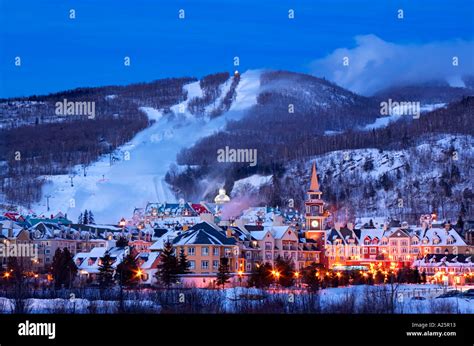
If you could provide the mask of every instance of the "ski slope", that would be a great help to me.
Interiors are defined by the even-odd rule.
[[[164,180],[166,172],[180,150],[191,146],[199,139],[212,134],[225,126],[228,120],[240,118],[248,108],[255,104],[260,85],[260,71],[252,70],[241,75],[241,80],[236,90],[236,99],[228,112],[212,120],[195,117],[187,111],[187,104],[190,99],[203,94],[198,81],[185,86],[189,95],[186,101],[171,107],[176,116],[172,121],[158,110],[148,107],[140,108],[149,118],[155,120],[154,124],[136,135],[132,140],[116,150],[115,154],[120,160],[111,164],[109,154],[87,168],[85,177],[81,167],[76,167],[77,174],[73,179],[73,187],[69,175],[46,176],[49,182],[43,189],[43,199],[31,208],[39,215],[55,214],[60,211],[68,214],[68,218],[75,222],[79,214],[85,209],[92,210],[97,223],[116,223],[123,217],[131,217],[134,208],[143,207],[149,202],[174,202],[176,198]],[[49,196],[50,211],[47,211],[46,196]],[[179,113],[181,109],[185,109],[184,113]]]

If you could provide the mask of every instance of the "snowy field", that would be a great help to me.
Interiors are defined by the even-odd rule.
[[[446,290],[440,286],[430,285],[402,284],[398,286],[385,285],[371,286],[364,285],[324,289],[314,294],[299,290],[287,290],[279,289],[275,291],[237,287],[220,290],[199,289],[153,290],[146,289],[125,293],[121,310],[117,295],[101,296],[102,299],[77,299],[46,299],[30,298],[22,301],[23,313],[76,313],[80,314],[95,313],[103,314],[123,312],[138,313],[292,313],[343,313],[347,314],[366,313],[393,313],[402,314],[433,313],[474,314],[474,297],[468,298],[457,297],[439,298]],[[7,314],[15,312],[15,299],[0,298],[0,313]],[[64,292],[64,297],[72,294]],[[98,296],[96,292],[89,296]]]
[[[224,127],[228,120],[235,120],[240,118],[248,108],[255,104],[260,84],[260,71],[247,71],[241,75],[241,79],[236,89],[236,98],[229,111],[218,117],[211,120],[207,118],[197,118],[187,111],[187,103],[193,98],[203,94],[198,81],[184,86],[188,93],[187,100],[170,108],[176,113],[173,121],[162,115],[160,111],[149,107],[140,108],[156,123],[139,133],[129,142],[115,151],[115,156],[119,159],[111,166],[109,155],[103,157],[97,162],[87,168],[87,176],[84,177],[81,166],[76,168],[77,174],[73,180],[75,186],[71,186],[69,175],[47,176],[49,183],[44,186],[42,200],[31,208],[39,214],[54,214],[60,211],[67,214],[71,220],[76,220],[81,211],[85,209],[93,210],[96,223],[115,223],[123,217],[129,217],[135,207],[145,207],[147,202],[173,202],[177,200],[163,179],[171,163],[175,162],[177,153],[183,148],[191,147],[196,141],[213,133]],[[50,195],[50,212],[47,212],[46,195]]]

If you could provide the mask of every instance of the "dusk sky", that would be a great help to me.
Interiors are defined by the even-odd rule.
[[[462,65],[459,72],[473,73],[474,2],[470,0],[461,1],[421,0],[395,1],[365,0],[289,0],[269,1],[247,0],[212,0],[188,1],[166,0],[106,1],[0,0],[0,97],[29,96],[79,87],[145,82],[167,77],[193,76],[198,77],[211,73],[234,70],[232,57],[239,56],[241,64],[238,70],[261,68],[290,70],[324,76],[355,91],[368,93],[397,79],[405,67],[411,71],[406,77],[407,81],[418,78],[418,66],[427,63],[426,73],[439,74],[444,77],[452,73],[447,64],[451,55],[459,55]],[[367,61],[349,76],[341,76],[332,65],[332,59],[339,61],[339,48]],[[125,56],[131,57],[131,66],[126,68],[122,62]],[[69,20],[69,9],[76,9],[76,20]],[[295,9],[295,20],[288,20],[288,9]],[[380,78],[368,87],[363,78]],[[178,20],[178,11],[185,9],[186,20]],[[404,9],[405,19],[397,19],[398,8]],[[15,56],[21,57],[22,67],[14,67]],[[371,70],[368,65],[379,65],[378,70]],[[382,53],[386,54],[382,58],[374,57]]]

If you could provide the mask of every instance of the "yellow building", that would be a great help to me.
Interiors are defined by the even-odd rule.
[[[225,231],[216,225],[208,222],[202,222],[193,226],[173,239],[173,245],[178,255],[183,248],[191,266],[190,271],[195,274],[217,274],[221,258],[229,258],[229,264],[230,272],[237,272],[239,269],[239,248],[235,239],[232,235],[231,231]]]

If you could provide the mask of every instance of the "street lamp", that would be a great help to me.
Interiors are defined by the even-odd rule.
[[[242,286],[242,281],[243,271],[241,270],[238,271],[239,281],[239,285]]]
[[[298,280],[300,276],[300,274],[297,270],[294,274],[294,276],[296,280],[296,287],[298,287]]]
[[[271,271],[271,272],[275,280],[276,287],[278,284],[278,280],[280,276],[280,273],[278,271],[274,270]]]

